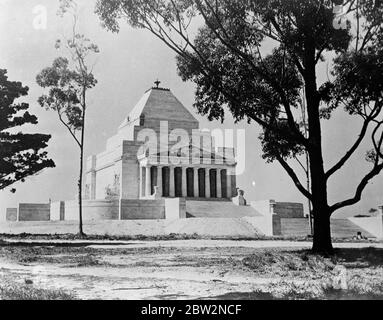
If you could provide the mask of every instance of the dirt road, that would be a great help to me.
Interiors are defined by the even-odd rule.
[[[274,297],[283,296],[293,288],[299,291],[301,287],[309,291],[312,296],[318,295],[323,288],[324,283],[332,282],[337,273],[337,265],[352,265],[347,276],[353,280],[355,266],[360,265],[360,259],[365,252],[360,248],[375,247],[365,250],[375,250],[374,255],[383,253],[383,243],[338,243],[334,245],[354,256],[349,262],[343,253],[338,262],[308,255],[306,249],[312,245],[308,242],[248,241],[193,240],[178,240],[176,241],[130,241],[112,245],[102,242],[87,245],[80,241],[72,242],[70,246],[62,242],[53,244],[48,242],[37,245],[25,244],[7,244],[0,247],[0,275],[4,281],[8,279],[21,283],[30,282],[36,287],[50,289],[62,289],[80,299],[189,299],[231,297],[246,297],[253,298],[255,291],[259,293],[255,298],[268,297],[261,293],[272,293]],[[364,272],[370,271],[372,283],[382,279],[383,261],[369,259],[363,267]]]

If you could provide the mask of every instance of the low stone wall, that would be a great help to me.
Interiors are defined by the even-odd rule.
[[[6,221],[17,221],[17,208],[6,208]]]
[[[272,235],[282,235],[282,231],[281,218],[280,216],[274,214],[272,217],[272,225],[273,231]]]
[[[171,219],[186,218],[186,206],[184,198],[174,198],[172,199],[140,199],[94,200],[83,200],[83,220],[121,220],[150,219],[154,220],[159,219]],[[51,207],[53,220],[64,220],[57,217],[65,216],[65,220],[78,220],[78,205],[77,201],[65,201],[65,208],[63,208],[56,203]],[[62,211],[66,212],[63,215]]]
[[[49,221],[50,219],[50,203],[20,203],[19,206],[19,213],[18,220],[21,221]]]
[[[274,208],[274,212],[280,216],[282,218],[303,218],[304,216],[304,212],[303,205],[302,203],[282,202],[276,202]]]
[[[84,221],[91,220],[119,220],[119,201],[103,200],[82,200],[82,216]],[[74,200],[72,201],[65,201],[65,220],[79,220],[78,200]]]
[[[146,219],[165,219],[165,200],[163,199],[149,200],[137,199],[122,199],[120,206],[121,213],[120,214],[120,220]]]
[[[83,221],[112,220],[121,220],[150,219],[154,220],[163,219],[173,219],[186,218],[186,202],[184,198],[178,198],[164,199],[133,199],[99,200],[82,200],[82,215]],[[17,208],[7,208],[6,217],[7,221],[41,221],[48,221],[79,220],[78,200],[73,200],[69,201],[57,201],[46,204],[19,204],[19,219],[17,215]]]

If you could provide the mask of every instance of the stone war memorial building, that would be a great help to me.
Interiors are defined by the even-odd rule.
[[[105,151],[88,157],[86,165],[86,174],[83,204],[83,223],[100,223],[105,226],[114,224],[110,220],[127,221],[142,221],[135,226],[149,223],[162,226],[161,232],[223,236],[305,236],[310,233],[308,220],[303,213],[303,204],[270,200],[246,201],[244,197],[244,191],[237,188],[236,175],[237,158],[234,148],[215,146],[215,142],[210,132],[201,130],[198,122],[191,112],[174,96],[170,89],[159,87],[160,82],[156,81],[155,86],[146,91],[117,129],[117,133],[106,141]],[[7,221],[52,221],[61,222],[78,220],[78,200],[65,201],[61,200],[42,204],[32,203],[20,203],[18,208],[8,208],[6,214]],[[381,212],[379,217],[373,217],[342,219],[332,219],[332,231],[340,237],[348,237],[359,232],[370,237],[383,237]]]
[[[107,140],[105,152],[92,156],[88,159],[87,182],[87,194],[90,199],[103,199],[106,195],[118,196],[122,199],[147,199],[165,197],[182,197],[190,199],[231,199],[236,193],[234,148],[219,148],[215,153],[211,136],[205,136],[199,130],[199,123],[194,117],[179,101],[169,89],[154,87],[147,91],[119,127],[116,135]],[[175,138],[181,138],[179,142]]]

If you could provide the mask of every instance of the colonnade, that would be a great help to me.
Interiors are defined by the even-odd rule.
[[[157,191],[160,196],[169,197],[183,197],[206,198],[231,198],[233,189],[232,182],[233,177],[230,173],[230,168],[217,168],[205,166],[206,167],[168,166],[160,166],[148,165],[146,166],[140,166],[140,198],[148,197],[154,194],[154,186],[157,186]]]

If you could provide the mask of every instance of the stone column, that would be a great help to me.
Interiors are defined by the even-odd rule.
[[[231,179],[232,177],[230,173],[231,173],[230,169],[228,168],[227,167],[226,173],[227,189],[227,196],[230,200],[232,197],[232,192],[231,183]]]
[[[151,194],[151,173],[150,175],[151,169],[150,171],[151,167],[149,166],[144,167],[146,168],[146,177],[145,182],[146,180],[145,189],[146,197],[149,197]]]
[[[181,167],[182,173],[181,177],[182,183],[182,197],[186,197],[187,195],[187,172],[186,170],[187,168],[183,166]]]
[[[143,176],[143,168],[140,164],[139,169],[139,196],[140,198],[144,197],[144,193]]]
[[[175,192],[174,175],[174,167],[169,166],[169,195],[170,197],[174,197],[175,196]]]
[[[221,169],[216,169],[216,173],[217,179],[216,178],[217,192],[217,198],[222,198],[222,194],[221,177]]]
[[[194,185],[194,197],[199,197],[198,179],[198,167],[194,167],[193,169]]]
[[[157,188],[159,195],[160,196],[162,197],[163,196],[162,183],[162,168],[161,166],[157,166],[157,187],[159,188]]]
[[[205,168],[205,196],[206,198],[210,198],[210,181],[209,168]]]

